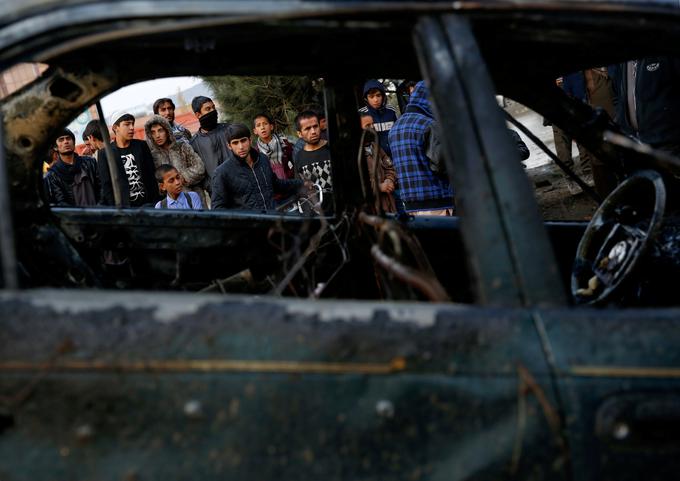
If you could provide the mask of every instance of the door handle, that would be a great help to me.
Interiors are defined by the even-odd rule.
[[[680,394],[650,392],[619,395],[606,400],[599,408],[596,413],[595,430],[598,437],[604,442],[615,446],[636,448],[665,449],[680,449]]]

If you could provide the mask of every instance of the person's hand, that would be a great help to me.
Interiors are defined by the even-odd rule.
[[[393,182],[389,179],[384,180],[379,186],[380,191],[384,193],[392,193],[395,189]]]

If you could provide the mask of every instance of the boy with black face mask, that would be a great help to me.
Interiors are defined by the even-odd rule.
[[[218,113],[216,111],[214,102],[209,98],[204,96],[198,96],[193,99],[191,104],[194,112],[200,123],[200,128],[196,134],[191,139],[190,144],[194,150],[204,162],[207,174],[205,187],[209,190],[210,181],[217,167],[230,157],[226,136],[227,124],[217,122]]]

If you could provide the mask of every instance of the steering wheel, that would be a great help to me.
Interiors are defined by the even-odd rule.
[[[618,186],[603,202],[588,225],[579,243],[571,276],[571,291],[576,303],[594,305],[601,304],[611,299],[626,282],[639,265],[641,260],[658,233],[664,217],[666,202],[666,187],[660,174],[651,170],[637,172]]]

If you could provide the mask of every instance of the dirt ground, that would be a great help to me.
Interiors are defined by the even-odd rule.
[[[548,220],[590,220],[597,207],[596,202],[579,188],[570,190],[566,175],[553,163],[526,170],[535,188],[536,196],[544,218]],[[576,173],[587,183],[592,187],[592,176],[577,169]]]
[[[530,157],[525,161],[526,171],[534,187],[539,205],[545,220],[589,220],[597,207],[596,202],[570,181],[566,181],[568,178],[550,158],[550,157],[520,132],[518,132],[530,150]],[[555,152],[553,132],[551,126],[543,125],[543,118],[526,107],[507,98],[504,108],[531,131],[550,149]],[[587,183],[592,186],[592,176],[587,167],[578,166],[578,153],[575,144],[572,147],[572,155],[577,166],[576,173]],[[509,124],[510,128],[517,131],[515,127]]]

